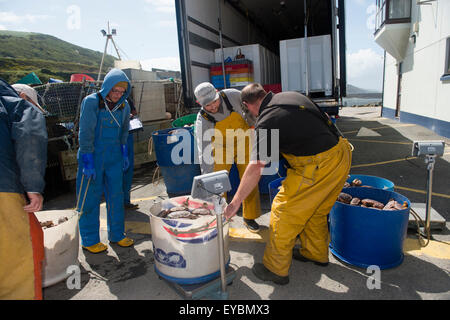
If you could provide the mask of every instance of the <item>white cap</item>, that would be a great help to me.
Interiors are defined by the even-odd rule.
[[[219,94],[215,88],[211,83],[207,82],[203,82],[196,87],[194,93],[196,97],[198,103],[203,107],[216,100],[219,99]]]
[[[43,108],[39,105],[38,101],[38,98],[37,93],[35,89],[25,84],[13,84],[12,86],[20,95],[20,93],[24,93],[29,98],[40,108]]]

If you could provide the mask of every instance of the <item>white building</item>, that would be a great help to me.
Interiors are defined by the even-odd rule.
[[[383,108],[382,113],[384,117],[397,119],[402,122],[415,123],[430,129],[443,137],[450,137],[450,0],[375,0],[378,8],[376,24],[375,40],[385,51],[385,59],[383,89]]]

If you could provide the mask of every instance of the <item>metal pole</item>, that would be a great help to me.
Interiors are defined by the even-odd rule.
[[[104,50],[101,61],[99,72],[98,76],[97,81],[100,81],[101,73],[102,68],[104,59],[106,52],[109,39],[108,35],[107,37]]]
[[[218,0],[218,14],[219,34],[219,38],[221,53],[221,57],[222,69],[223,77],[224,89],[227,89],[226,82],[225,65],[224,60],[223,41],[222,32],[221,13],[221,0]]]
[[[122,60],[118,50],[111,34],[111,40],[113,44],[119,59],[120,60]]]
[[[429,235],[430,229],[430,218],[431,208],[432,190],[432,186],[433,172],[435,160],[435,156],[429,155],[428,154],[426,159],[428,172],[427,175],[427,189],[426,210],[426,215],[425,230],[427,235]]]
[[[216,227],[217,225],[217,232],[219,252],[219,262],[220,266],[221,282],[222,294],[226,294],[226,275],[225,268],[224,249],[223,228],[222,211],[222,207],[220,206],[221,196],[214,196],[214,202],[217,222]]]

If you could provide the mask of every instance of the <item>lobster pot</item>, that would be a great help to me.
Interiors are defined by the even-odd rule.
[[[391,198],[400,203],[407,202],[408,208],[394,211],[383,210],[354,206],[337,201],[330,212],[330,234],[331,238],[330,249],[333,255],[345,262],[352,265],[364,268],[375,265],[382,269],[386,269],[395,267],[401,264],[404,258],[403,249],[403,243],[406,235],[409,217],[410,201],[405,197],[395,192],[375,188],[370,188],[353,187],[351,188],[344,188],[342,192],[349,194],[353,197],[357,197],[361,199],[372,199],[386,204]]]
[[[42,286],[47,287],[55,284],[67,278],[71,274],[70,269],[67,273],[69,266],[78,266],[79,243],[78,220],[78,212],[71,210],[54,210],[46,211],[36,212],[36,216],[39,222],[52,221],[58,225],[43,230],[44,240],[44,250],[45,258],[43,262],[42,279]],[[63,223],[57,224],[58,220],[62,218],[69,219]]]
[[[208,216],[203,216],[195,220],[187,219],[168,219],[157,217],[158,213],[162,210],[181,205],[188,197],[182,196],[160,202],[153,205],[150,209],[150,219],[153,247],[155,259],[155,270],[159,275],[167,280],[180,284],[194,284],[206,282],[214,279],[220,276],[220,263],[219,256],[218,235],[216,225],[216,215]],[[224,223],[223,234],[225,261],[228,265],[230,258],[228,244],[228,224]],[[189,197],[189,209],[200,207],[206,202],[201,200],[193,199]],[[209,209],[214,210],[214,204],[207,202]]]

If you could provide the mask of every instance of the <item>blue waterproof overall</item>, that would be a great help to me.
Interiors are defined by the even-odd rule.
[[[129,84],[127,91],[118,102],[122,107],[108,111],[107,107],[99,108],[100,99],[95,93],[87,97],[83,102],[80,117],[80,148],[78,154],[78,168],[76,188],[77,188],[78,210],[82,208],[79,223],[80,234],[83,246],[87,247],[101,242],[99,233],[100,223],[99,215],[101,198],[104,190],[107,210],[107,221],[108,239],[112,242],[117,242],[125,238],[124,229],[124,206],[123,183],[123,159],[121,151],[121,145],[126,143],[128,136],[130,107],[125,100],[130,91],[131,85],[127,77],[121,70],[113,69],[105,78],[100,93],[104,99],[117,82],[126,80]],[[81,158],[83,153],[93,153],[96,178],[90,180],[88,190],[85,194],[89,179],[83,175],[83,166]]]
[[[123,172],[123,181],[124,199],[124,203],[129,205],[130,201],[130,193],[132,184],[134,169],[134,143],[133,134],[134,133],[130,132],[127,140],[128,152],[129,166],[127,170]]]

